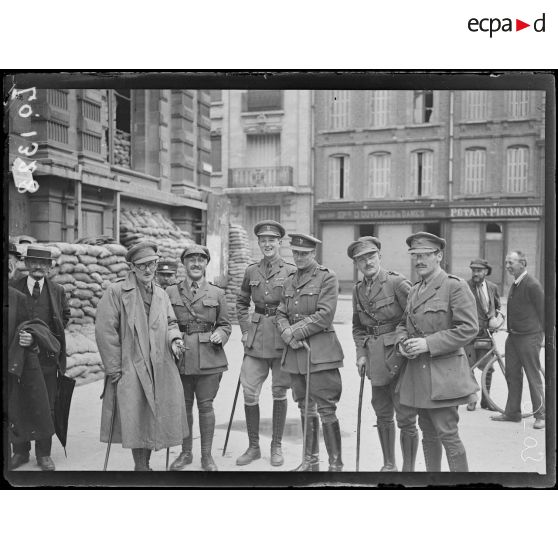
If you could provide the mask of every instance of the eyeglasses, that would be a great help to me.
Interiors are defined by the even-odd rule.
[[[134,262],[134,266],[141,271],[146,271],[147,269],[152,270],[156,268],[158,264],[158,260],[154,260],[149,262],[140,264],[135,264]]]

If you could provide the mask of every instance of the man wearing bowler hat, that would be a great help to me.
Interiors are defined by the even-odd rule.
[[[297,233],[290,234],[292,255],[297,269],[296,273],[285,280],[281,302],[277,311],[277,324],[283,340],[286,344],[281,361],[283,369],[290,373],[293,395],[299,406],[304,424],[304,415],[308,412],[308,430],[302,434],[306,437],[306,454],[301,465],[295,471],[319,471],[319,451],[318,446],[319,426],[318,413],[321,418],[324,439],[329,457],[329,471],[339,472],[343,469],[340,425],[336,415],[336,406],[341,396],[342,386],[339,368],[343,366],[343,352],[333,326],[339,288],[336,275],[316,261],[316,247],[321,241],[309,235]],[[307,354],[302,342],[308,343],[310,350],[310,381],[307,387]],[[305,408],[305,396],[309,388],[309,409]]]
[[[167,292],[177,317],[180,330],[182,332],[185,350],[179,362],[180,378],[182,382],[189,430],[189,435],[182,440],[182,451],[171,465],[171,470],[180,470],[193,462],[192,446],[193,432],[193,403],[197,400],[201,446],[201,465],[204,470],[212,472],[218,470],[211,453],[215,427],[215,417],[213,402],[217,394],[223,372],[227,370],[228,364],[224,349],[232,330],[224,290],[208,282],[205,277],[206,268],[210,258],[209,250],[204,246],[194,245],[185,249],[180,256],[186,271],[186,277],[182,283],[168,287]]]
[[[246,465],[261,457],[259,442],[259,426],[260,420],[259,397],[263,383],[271,370],[273,406],[272,419],[272,436],[270,454],[270,462],[272,466],[281,466],[284,461],[281,445],[287,411],[287,390],[290,386],[290,374],[281,369],[281,356],[285,345],[276,326],[276,314],[285,280],[296,272],[296,267],[284,261],[280,255],[281,240],[285,234],[285,230],[281,224],[270,219],[256,224],[254,230],[263,257],[260,262],[248,265],[237,298],[236,307],[244,348],[244,357],[240,373],[240,378],[243,388],[245,413],[249,445],[248,449],[236,460],[237,465]],[[255,306],[254,312],[251,316],[249,311],[251,300]]]
[[[466,451],[458,432],[458,406],[467,403],[469,396],[479,388],[471,377],[464,347],[474,339],[478,331],[478,321],[474,296],[464,280],[456,276],[448,274],[440,267],[446,242],[443,238],[426,232],[419,232],[410,236],[406,240],[415,269],[421,280],[413,285],[409,293],[407,306],[396,332],[396,341],[398,349],[408,360],[398,386],[401,404],[418,409],[419,423],[423,436],[422,442],[427,471],[441,471],[442,448],[445,449],[450,471],[468,472]]]
[[[471,279],[467,282],[475,298],[479,325],[479,331],[474,341],[466,347],[470,367],[481,359],[490,351],[492,344],[487,332],[490,320],[495,318],[501,307],[500,298],[497,286],[485,278],[491,274],[492,268],[487,260],[478,258],[471,261],[470,265],[471,273]],[[477,397],[475,392],[467,405],[467,410],[474,411],[476,407]],[[482,409],[491,409],[483,391],[480,405]],[[493,368],[487,372],[486,385],[489,392],[492,380]],[[479,364],[482,369],[488,360],[484,360]]]
[[[416,424],[417,411],[413,408],[401,405],[395,387],[404,359],[395,354],[395,330],[404,312],[411,283],[401,274],[383,269],[381,265],[381,242],[377,237],[366,236],[358,239],[349,245],[347,253],[363,275],[363,279],[357,282],[353,288],[353,324],[352,331],[357,353],[357,368],[360,375],[366,374],[372,385],[372,403],[378,422],[377,426],[384,462],[382,472],[397,471],[395,460],[395,435],[394,412],[401,432],[400,440],[403,457],[403,471],[414,471],[418,442],[418,434]]]
[[[127,276],[109,286],[98,304],[95,328],[96,340],[105,369],[106,380],[101,419],[101,441],[121,443],[122,447],[131,449],[135,471],[150,471],[150,452],[179,445],[188,434],[188,428],[182,388],[175,360],[180,357],[182,350],[181,336],[169,298],[165,291],[155,283],[154,279],[159,257],[157,244],[145,240],[130,248],[125,256],[131,268]],[[111,423],[114,416],[114,426],[111,439]]]
[[[66,343],[64,329],[70,319],[70,310],[64,289],[59,285],[51,281],[47,276],[52,267],[53,261],[52,253],[48,247],[36,248],[30,246],[24,259],[29,275],[14,282],[13,286],[25,295],[27,302],[29,318],[42,320],[48,327],[60,344],[60,350],[57,354],[47,351],[39,352],[39,363],[44,376],[50,407],[51,415],[54,416],[54,406],[57,389],[57,374],[64,375],[66,371]],[[52,436],[35,440],[35,453],[39,467],[45,471],[55,471],[55,465],[51,457]],[[28,461],[31,445],[29,441],[21,444],[14,444],[14,459],[23,462]]]
[[[176,275],[178,268],[178,266],[176,262],[170,259],[163,259],[159,260],[156,272],[156,282],[161,288],[165,289],[169,286],[176,284]]]

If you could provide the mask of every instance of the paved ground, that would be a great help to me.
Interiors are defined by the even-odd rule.
[[[285,465],[279,468],[271,467],[269,461],[272,401],[269,380],[264,384],[261,400],[261,435],[262,459],[244,467],[235,466],[235,460],[247,447],[242,397],[240,393],[226,454],[222,456],[226,431],[242,358],[239,327],[234,326],[232,335],[226,349],[231,369],[225,373],[215,402],[216,418],[216,430],[213,455],[220,471],[288,471],[299,465],[301,454],[301,434],[300,417],[296,406],[290,398],[284,441]],[[493,412],[477,409],[474,413],[460,407],[460,433],[468,453],[470,470],[476,472],[528,472],[545,473],[545,431],[532,429],[533,419],[527,419],[521,423],[495,423],[488,418]],[[107,445],[99,443],[99,432],[102,382],[97,382],[76,388],[72,405],[66,458],[56,438],[53,443],[53,458],[59,471],[102,470]],[[343,457],[346,471],[355,471],[357,410],[359,379],[356,369],[354,347],[351,334],[351,304],[348,297],[342,295],[334,323],[342,345],[345,349],[345,366],[342,370],[343,392],[338,410],[342,431]],[[381,452],[375,425],[375,418],[370,404],[371,392],[368,382],[365,387],[361,439],[360,471],[378,471],[382,464]],[[109,465],[111,471],[134,469],[131,452],[116,445],[112,447]],[[197,420],[195,416],[194,435],[194,462],[187,470],[201,470]],[[155,471],[165,469],[165,450],[153,454],[151,464]],[[320,455],[322,471],[327,469],[327,456],[322,438]],[[492,391],[505,402],[505,384],[499,383]],[[426,470],[420,447],[417,459],[417,472]],[[20,470],[39,470],[33,459]],[[178,454],[181,448],[177,447],[170,450],[171,462]],[[506,334],[500,333],[497,339],[502,348]],[[401,454],[396,444],[397,460],[401,464]],[[448,470],[444,459],[443,470]]]

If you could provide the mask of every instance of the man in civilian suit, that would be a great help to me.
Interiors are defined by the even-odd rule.
[[[505,412],[491,417],[495,421],[521,422],[521,401],[523,382],[523,368],[527,378],[535,420],[533,427],[541,430],[545,425],[545,409],[543,380],[540,368],[539,354],[544,335],[544,294],[541,284],[533,277],[526,272],[527,262],[524,252],[514,250],[507,255],[505,261],[506,270],[515,278],[508,295],[507,312],[508,337],[505,345],[506,367],[506,378],[508,386],[508,395]]]
[[[489,324],[489,320],[494,317],[501,307],[500,298],[496,285],[485,278],[491,274],[492,268],[486,260],[482,259],[476,259],[470,262],[470,267],[472,274],[471,279],[467,282],[475,298],[479,325],[479,331],[474,342],[466,347],[466,351],[470,367],[485,356],[489,351],[491,342],[488,336],[487,331]],[[476,406],[477,398],[476,393],[471,396],[471,399],[467,406],[467,410],[474,411]],[[483,392],[480,405],[482,409],[492,409]],[[488,371],[486,379],[486,386],[489,392],[492,380],[493,369]],[[488,360],[483,360],[480,364],[480,369],[484,367]],[[479,347],[484,343],[488,348]]]
[[[48,395],[51,413],[54,416],[54,405],[57,388],[57,373],[64,375],[66,370],[66,346],[64,329],[69,320],[70,312],[64,288],[48,279],[47,275],[52,265],[53,258],[51,252],[48,248],[28,248],[25,263],[29,273],[28,277],[24,277],[15,282],[13,286],[26,296],[30,319],[37,318],[45,322],[60,344],[60,350],[58,354],[43,352],[39,353],[39,362],[43,373]],[[45,471],[55,471],[55,466],[50,456],[51,450],[52,436],[35,441],[35,450],[38,466]],[[19,456],[28,457],[31,446],[29,442],[25,442],[20,445],[14,445],[14,453]]]

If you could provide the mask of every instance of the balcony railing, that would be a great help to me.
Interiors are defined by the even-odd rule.
[[[289,186],[293,186],[293,168],[289,166],[280,166],[278,167],[267,167],[235,168],[229,169],[229,187],[235,187],[239,188],[248,187],[266,187]]]

